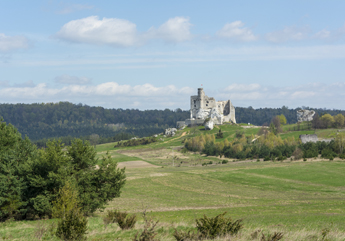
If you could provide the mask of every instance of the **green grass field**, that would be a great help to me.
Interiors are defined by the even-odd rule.
[[[237,236],[217,240],[260,240],[261,235],[253,239],[253,233],[257,230],[261,230],[265,233],[284,232],[283,240],[345,240],[345,162],[337,159],[333,161],[314,159],[309,159],[305,161],[264,162],[250,161],[230,161],[226,164],[215,164],[201,167],[201,163],[212,160],[214,164],[220,162],[219,158],[201,156],[197,153],[189,153],[183,154],[176,149],[181,143],[182,139],[204,133],[201,130],[197,131],[187,128],[179,132],[175,137],[163,138],[164,140],[145,146],[113,149],[114,143],[98,145],[96,149],[99,157],[109,151],[113,160],[122,163],[141,160],[158,166],[145,168],[126,168],[127,181],[120,198],[115,199],[107,205],[107,209],[117,209],[137,214],[139,218],[138,222],[134,230],[122,231],[114,224],[105,227],[102,220],[104,213],[98,211],[94,216],[89,218],[88,240],[133,240],[134,234],[143,229],[142,211],[146,210],[150,216],[159,221],[157,240],[175,240],[172,235],[175,228],[180,230],[194,227],[195,219],[204,215],[213,216],[225,212],[234,219],[243,218],[244,228]],[[37,240],[40,227],[46,227],[55,220],[41,221],[4,222],[0,224],[0,240]],[[221,127],[225,138],[232,139],[237,131],[243,130],[246,135],[257,134],[258,128],[243,129],[239,126],[227,125]],[[308,131],[282,133],[282,138],[308,133]],[[58,240],[54,237],[47,235],[45,240]],[[220,129],[216,128],[209,133],[216,133]],[[328,231],[323,239],[322,234],[324,230]],[[329,136],[332,131],[328,131],[324,136]]]

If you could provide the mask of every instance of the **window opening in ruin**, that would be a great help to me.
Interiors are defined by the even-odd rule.
[[[193,106],[196,107],[196,105]]]
[[[205,105],[208,106],[208,104]]]

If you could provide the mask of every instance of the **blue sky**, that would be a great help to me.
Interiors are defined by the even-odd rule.
[[[0,103],[33,103],[67,101],[111,108],[162,109],[189,109],[189,96],[197,93],[197,89],[202,85],[207,95],[220,100],[230,99],[235,106],[261,108],[287,106],[291,108],[306,106],[318,108],[344,109],[345,85],[345,1],[202,1],[0,1]]]

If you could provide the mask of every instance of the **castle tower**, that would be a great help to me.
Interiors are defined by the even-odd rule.
[[[205,108],[205,94],[203,90],[203,88],[198,88],[198,98],[200,102],[199,108]]]

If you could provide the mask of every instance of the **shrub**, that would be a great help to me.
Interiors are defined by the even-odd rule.
[[[269,155],[268,157],[267,155],[264,159],[264,161],[269,161],[270,159]]]
[[[199,231],[195,231],[197,232],[191,230],[185,231],[177,231],[177,229],[175,229],[175,233],[174,231],[173,235],[176,240],[177,241],[188,241],[197,240],[201,240],[205,238]]]
[[[146,209],[143,213],[144,223],[145,223],[143,232],[139,235],[139,232],[137,232],[133,240],[134,241],[156,241],[155,236],[157,235],[157,231],[155,229],[159,221],[160,220],[155,221],[151,218],[148,218],[146,215]]]
[[[86,239],[85,234],[86,236],[87,226],[87,221],[86,217],[84,217],[78,208],[74,209],[73,209],[66,214],[65,216],[66,217],[61,219],[58,223],[56,232],[56,236],[63,240],[84,240]]]
[[[117,210],[112,211],[110,210],[109,210],[106,217],[103,220],[106,226],[107,225],[111,223],[115,223],[116,222],[122,230],[126,230],[131,229],[134,227],[137,220],[136,215],[134,214],[130,216],[129,216],[127,212],[121,212]]]
[[[274,234],[267,234],[267,238],[264,234],[263,232],[262,234],[261,241],[277,241],[282,239],[283,237],[283,233],[279,232],[274,232]]]
[[[230,235],[237,234],[243,227],[242,220],[237,220],[233,222],[231,218],[226,218],[225,216],[226,212],[223,213],[218,215],[212,218],[207,217],[205,214],[203,218],[197,219],[196,220],[196,225],[197,229],[201,234],[207,238],[211,238],[211,239],[215,238],[219,236],[224,236],[230,234]]]
[[[302,158],[303,156],[303,152],[300,148],[296,148],[294,152],[291,154],[293,155],[295,160],[298,160]]]
[[[321,152],[321,157],[326,158],[332,160],[333,160],[333,158],[337,156],[337,154],[331,150],[327,148],[325,149]]]
[[[228,160],[222,160],[221,164],[222,163],[223,164],[227,164],[228,162]]]

